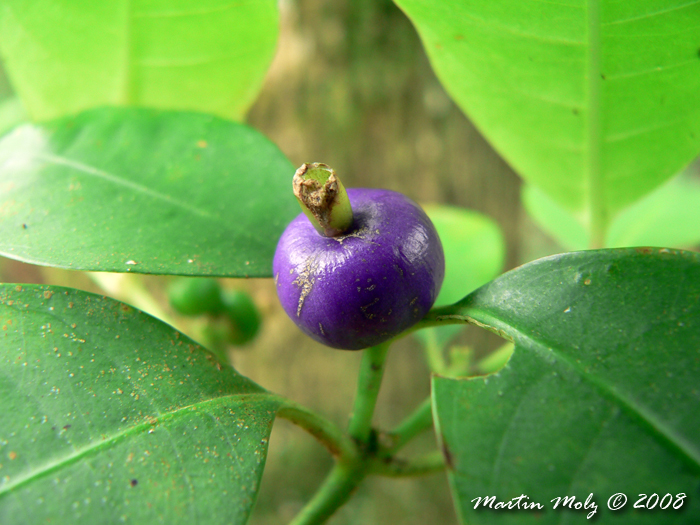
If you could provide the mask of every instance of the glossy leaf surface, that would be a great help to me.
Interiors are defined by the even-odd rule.
[[[600,523],[695,523],[700,513],[697,491],[700,479],[700,255],[687,252],[627,249],[573,253],[538,260],[503,275],[437,315],[448,315],[453,319],[472,319],[515,341],[515,352],[505,368],[493,376],[470,379],[434,378],[433,400],[439,435],[451,466],[449,474],[458,511],[465,523],[484,524],[573,523],[584,519],[587,512],[552,510],[552,498],[575,495],[580,502],[593,492]],[[491,496],[505,502],[522,494],[545,505],[541,512],[474,510],[473,498]],[[686,494],[682,512],[632,510],[638,494]],[[606,508],[608,498],[622,491],[630,499],[624,511],[612,512]]]
[[[563,207],[541,190],[530,184],[524,184],[521,189],[521,198],[524,208],[537,225],[564,248],[569,251],[586,250],[590,245],[590,236],[580,217]]]
[[[77,3],[67,0],[42,0],[34,2],[11,0],[0,5],[0,50],[13,85],[33,118],[42,121],[63,116],[101,105],[124,105],[202,111],[237,120],[241,119],[256,95],[273,56],[278,34],[278,12],[275,0],[240,1],[220,0],[185,1],[113,0],[107,2]]]
[[[263,136],[248,127],[201,114],[127,109],[99,109],[49,124],[20,126],[0,140],[0,254],[36,264],[84,270],[192,275],[247,276],[270,277],[272,259],[278,238],[287,224],[299,211],[291,190],[291,178],[295,169],[278,149]]]
[[[245,524],[255,500],[267,451],[267,442],[279,401],[229,367],[219,364],[209,353],[167,325],[114,300],[66,288],[26,285],[1,285],[0,290],[0,395],[4,404],[0,416],[0,523],[196,523]]]
[[[587,228],[602,231],[615,212],[632,203],[676,173],[700,152],[700,62],[697,29],[700,19],[700,4],[685,0],[640,0],[628,3],[614,0],[553,2],[510,0],[395,0],[415,24],[437,74],[451,95],[501,154],[527,180],[569,210],[583,212]]]
[[[637,202],[620,212],[611,223],[606,239],[606,247],[655,246],[671,246],[679,248],[689,247],[700,243],[700,181],[687,174],[682,174],[672,179]],[[583,225],[575,216],[559,205],[537,188],[527,185],[523,187],[523,202],[530,216],[546,231],[565,248],[569,250],[584,250],[589,244],[589,237]]]
[[[497,276],[503,267],[505,254],[505,243],[498,225],[491,219],[479,213],[470,210],[444,205],[426,205],[424,209],[437,229],[445,254],[445,277],[438,297],[435,304],[439,306],[453,303],[469,292],[477,288]],[[444,344],[456,334],[462,327],[454,326],[426,329],[415,334],[425,343],[433,336],[438,344]]]

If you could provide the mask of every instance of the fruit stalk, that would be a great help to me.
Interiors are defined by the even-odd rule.
[[[347,193],[343,185],[333,170],[328,165],[321,163],[304,163],[295,173],[293,180],[293,191],[299,202],[303,211],[320,234],[327,237],[335,237],[347,232],[353,225],[353,213]]]
[[[366,349],[363,354],[359,373],[356,397],[354,407],[349,426],[349,435],[360,444],[368,444],[371,433],[371,425],[375,407],[384,372],[385,364],[390,342],[388,342]]]
[[[383,376],[385,361],[391,343],[387,342],[368,349],[363,353],[354,408],[349,427],[349,435],[361,451],[361,455],[340,454],[332,470],[315,495],[289,525],[315,525],[323,523],[350,498],[355,489],[367,475],[371,463],[371,455],[367,455],[371,432],[371,424],[379,390]]]
[[[286,398],[281,398],[282,405],[277,415],[297,425],[307,431],[326,447],[333,457],[339,462],[350,463],[357,460],[358,451],[355,443],[343,432],[330,421],[305,407]]]
[[[292,521],[289,525],[319,525],[326,522],[329,517],[350,498],[353,492],[365,476],[365,472],[357,464],[349,465],[342,463],[336,463],[321,487],[315,495]]]

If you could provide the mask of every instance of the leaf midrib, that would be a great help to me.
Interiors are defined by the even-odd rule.
[[[134,75],[133,66],[133,17],[132,0],[124,0],[125,4],[124,35],[124,54],[123,58],[124,62],[124,82],[122,98],[122,103],[126,106],[134,105],[136,97],[135,94],[135,88],[133,80]]]
[[[688,464],[696,471],[700,471],[700,453],[681,436],[645,408],[626,396],[621,392],[600,379],[594,374],[587,372],[577,363],[550,346],[490,313],[484,310],[473,308],[468,315],[462,314],[467,323],[473,320],[487,328],[496,330],[499,335],[512,337],[514,342],[533,350],[545,353],[551,353],[557,361],[569,367],[584,381],[590,384],[606,398],[615,401],[629,413],[636,417],[654,434],[662,441],[668,444]]]
[[[93,456],[103,450],[111,447],[132,436],[140,434],[153,427],[176,419],[191,411],[209,407],[226,406],[233,398],[237,401],[246,401],[254,398],[276,400],[275,396],[267,393],[247,393],[245,394],[233,394],[217,397],[178,408],[172,411],[157,415],[152,419],[127,428],[104,439],[97,441],[92,441],[87,445],[55,461],[48,462],[24,476],[18,476],[0,487],[0,498],[7,494],[88,457]]]
[[[85,176],[90,176],[119,186],[123,186],[134,191],[162,201],[207,219],[220,222],[222,218],[214,216],[206,211],[190,205],[169,195],[157,191],[153,189],[124,178],[105,171],[93,166],[61,156],[45,154],[35,154],[34,159],[57,165],[64,166],[75,170]]]
[[[587,89],[588,115],[586,139],[588,143],[585,171],[587,208],[589,217],[589,235],[591,248],[604,248],[607,225],[603,186],[604,180],[601,165],[601,100],[600,91],[601,87],[600,40],[600,0],[588,0],[588,82]]]

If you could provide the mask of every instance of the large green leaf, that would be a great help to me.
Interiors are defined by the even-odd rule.
[[[437,229],[445,255],[445,277],[438,297],[435,304],[439,306],[452,303],[497,276],[503,268],[505,253],[505,243],[499,226],[491,219],[479,213],[466,209],[442,205],[428,205],[423,207]],[[415,333],[424,344],[437,344],[442,346],[461,330],[460,326],[453,325],[437,328],[431,328]]]
[[[581,510],[574,516],[552,509],[554,497],[575,496],[582,501],[593,492],[599,523],[697,523],[700,516],[700,349],[700,254],[662,249],[621,249],[574,253],[544,258],[509,272],[450,307],[436,313],[438,319],[469,320],[488,327],[514,341],[516,349],[507,366],[496,375],[472,379],[434,378],[433,396],[438,432],[450,466],[449,475],[458,510],[465,523],[577,523],[585,518]],[[474,510],[474,498],[493,496],[504,502],[524,494],[545,506],[541,512]],[[686,494],[682,512],[632,510],[639,494]],[[609,497],[622,491],[630,499],[624,511],[612,512],[605,508]]]
[[[209,353],[167,325],[114,300],[66,288],[25,285],[1,285],[0,290],[0,397],[4,406],[0,412],[0,523],[106,524],[111,523],[197,523],[244,524],[253,506],[264,465],[271,426],[280,401],[230,368],[219,364]]]
[[[618,214],[610,224],[605,243],[606,247],[653,246],[671,246],[679,248],[689,247],[700,243],[700,181],[688,174],[682,174],[669,181]],[[580,220],[547,196],[544,192],[530,185],[524,185],[522,192],[523,202],[528,212],[537,223],[564,247],[570,250],[585,249],[589,244],[589,236]]]
[[[524,184],[521,189],[521,198],[524,208],[537,225],[567,250],[572,251],[584,250],[590,246],[590,236],[583,223],[582,218],[566,209],[538,188],[530,184]]]
[[[620,213],[610,226],[606,244],[610,247],[637,246],[641,245],[658,246],[689,247],[700,243],[700,179],[682,175],[667,183]]]
[[[231,1],[227,0],[201,0],[194,3],[188,0],[112,0],[105,2],[76,2],[68,0],[9,0],[0,4],[0,48],[8,74],[32,117],[38,120],[47,120],[102,105],[134,105],[160,108],[204,111],[228,118],[241,119],[257,93],[274,53],[278,32],[278,13],[276,0]]]
[[[299,212],[291,190],[292,165],[272,143],[250,128],[201,114],[145,110],[104,108],[44,125],[24,125],[0,139],[0,254],[32,263],[84,270],[193,275],[246,276],[271,276],[271,263],[277,241],[287,223]]]
[[[526,179],[569,210],[583,212],[588,225],[600,236],[614,213],[645,194],[677,172],[700,151],[700,41],[697,30],[700,19],[700,4],[687,0],[636,0],[628,3],[615,0],[572,0],[564,2],[505,0],[395,0],[415,24],[434,68],[448,91],[503,156]]]
[[[16,97],[9,97],[11,98],[0,99],[0,134],[4,133],[8,130],[20,123],[27,121],[27,116],[20,100]]]

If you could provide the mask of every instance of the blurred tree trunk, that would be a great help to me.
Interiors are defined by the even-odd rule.
[[[400,191],[417,201],[452,204],[479,211],[495,219],[504,232],[507,244],[506,270],[518,264],[520,202],[518,177],[488,144],[447,95],[432,71],[419,39],[410,21],[390,0],[283,0],[280,48],[261,95],[249,114],[249,122],[269,136],[297,166],[304,162],[324,162],[332,166],[349,186],[383,187]],[[471,345],[492,347],[497,342],[482,330],[467,339]]]

